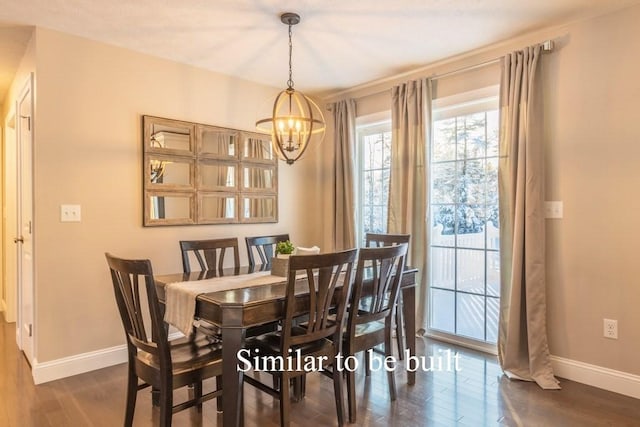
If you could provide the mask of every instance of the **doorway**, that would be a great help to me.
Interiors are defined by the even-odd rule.
[[[16,139],[16,173],[15,177],[16,213],[16,221],[15,236],[13,240],[15,244],[16,261],[17,304],[18,312],[16,330],[18,346],[23,352],[27,360],[32,364],[35,352],[34,345],[34,302],[33,221],[33,154],[33,72],[17,98],[15,119]]]

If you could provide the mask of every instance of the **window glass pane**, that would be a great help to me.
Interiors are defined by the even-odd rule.
[[[499,252],[493,251],[488,251],[486,256],[487,286],[487,295],[499,297],[500,293],[500,259]]]
[[[485,252],[481,250],[463,250],[459,249],[457,252],[457,290],[480,294],[484,294],[484,278]]]
[[[366,231],[376,233],[384,233],[386,230],[386,208],[381,206],[377,206],[372,209],[373,213],[373,220],[371,224],[371,229]]]
[[[465,129],[466,138],[464,142],[464,158],[483,158],[485,154],[486,141],[485,130],[486,121],[484,112],[480,113],[474,114],[465,117]]]
[[[453,333],[455,332],[455,296],[454,292],[450,291],[435,289],[431,289],[431,308],[438,306],[438,310],[430,309],[430,324],[432,328],[446,332]]]
[[[488,206],[486,211],[487,211],[486,227],[487,241],[487,249],[499,250],[500,248],[499,218],[499,213],[497,204],[494,206]]]
[[[490,157],[499,155],[498,147],[499,127],[499,115],[498,110],[495,110],[487,112],[487,156]]]
[[[457,314],[456,318],[457,324],[457,334],[480,340],[484,340],[485,311],[484,306],[484,301],[485,297],[481,296],[458,293],[456,298],[457,302],[456,306]]]
[[[455,249],[439,248],[431,248],[431,285],[434,287],[455,289]]]
[[[455,203],[456,175],[456,162],[433,164],[431,169],[432,179],[432,188],[431,203]]]
[[[433,130],[434,133],[432,149],[432,162],[438,162],[442,161],[455,160],[456,156],[456,122],[455,118],[445,120],[441,120],[434,123]]]
[[[433,205],[432,207],[431,224],[432,222],[430,233],[432,245],[443,246],[455,246],[455,205]]]
[[[366,232],[386,233],[390,167],[391,143],[391,124],[389,122],[370,126],[362,126],[357,129],[359,145],[358,149],[360,154],[359,161],[359,205],[357,210],[358,216],[358,233],[363,239]]]
[[[486,301],[487,333],[486,341],[492,343],[496,343],[498,338],[499,304],[499,299],[495,298],[487,297]]]
[[[457,183],[457,187],[458,203],[473,204],[485,204],[485,189],[486,181],[485,164],[484,160],[457,161],[457,174],[458,178]]]
[[[484,207],[479,205],[458,205],[456,212],[456,232],[458,239],[458,246],[479,248],[484,247]]]
[[[486,204],[497,205],[498,203],[498,158],[493,158],[486,161]]]

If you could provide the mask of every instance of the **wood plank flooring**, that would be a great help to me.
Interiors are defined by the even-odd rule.
[[[358,376],[358,426],[580,426],[640,426],[640,400],[634,399],[562,379],[562,391],[543,391],[535,384],[508,380],[502,374],[494,357],[430,340],[418,339],[418,354],[437,355],[450,348],[461,355],[461,372],[418,372],[416,386],[408,386],[402,366],[397,371],[398,401],[389,402],[385,372],[374,372],[371,377]],[[15,346],[15,324],[0,323],[0,426],[5,427],[122,426],[125,398],[126,365],[119,365],[64,379],[34,386],[28,365]],[[308,376],[306,399],[292,405],[292,426],[336,426],[332,383],[328,378],[318,374]],[[245,384],[245,423],[247,427],[279,426],[278,402]],[[215,400],[205,404],[202,415],[192,409],[174,415],[174,426],[221,426],[221,417],[216,411]],[[142,391],[138,396],[134,426],[157,426],[159,413],[151,406],[150,393]],[[186,391],[178,391],[175,399],[184,398]]]

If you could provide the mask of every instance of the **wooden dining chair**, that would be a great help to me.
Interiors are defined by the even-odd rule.
[[[285,369],[269,372],[277,378],[275,389],[248,375],[244,377],[246,382],[279,399],[281,426],[290,426],[290,386],[292,378],[299,378],[308,373],[303,370],[295,370],[298,356],[303,362],[309,356],[320,362],[317,368],[327,375],[327,367],[335,364],[336,357],[341,351],[344,317],[351,284],[351,273],[357,254],[357,249],[340,252],[315,255],[293,256],[289,257],[289,272],[286,286],[285,315],[281,330],[264,334],[247,340],[247,348],[252,356],[256,354],[262,356],[292,358],[292,370]],[[333,369],[330,375],[333,379],[335,400],[338,422],[341,427],[344,423],[344,407],[342,373],[337,369]],[[309,297],[301,309],[300,298],[296,298],[296,293],[307,293]],[[297,325],[300,317],[306,318],[306,328]],[[329,311],[333,305],[336,309],[334,316]],[[300,273],[304,274],[304,280],[296,277]]]
[[[180,246],[182,254],[183,273],[191,273],[190,254],[194,256],[198,263],[201,271],[210,270],[222,270],[224,267],[224,261],[227,249],[233,250],[233,268],[240,268],[238,244],[238,238],[223,238],[219,239],[181,241]]]
[[[373,233],[365,233],[365,247],[378,247],[399,245],[400,244],[405,243],[409,246],[411,235],[409,234],[395,234]],[[401,361],[404,357],[404,351],[407,347],[406,346],[404,332],[404,319],[403,312],[402,295],[399,295],[395,316],[395,326],[398,354]]]
[[[125,332],[128,352],[128,379],[126,408],[124,426],[132,426],[138,390],[151,386],[159,391],[160,423],[162,427],[171,426],[172,413],[195,406],[200,412],[204,401],[222,396],[222,390],[218,389],[203,395],[202,381],[208,378],[222,376],[222,349],[220,345],[198,335],[189,338],[168,341],[168,326],[163,320],[163,313],[157,295],[150,260],[130,260],[118,258],[107,253],[105,254],[110,270],[117,304]],[[179,404],[173,405],[173,390],[189,385],[193,385],[193,398]],[[148,311],[147,322],[142,314]]]
[[[212,270],[221,271],[224,267],[224,262],[226,251],[229,250],[233,251],[233,268],[237,269],[240,267],[238,243],[238,238],[222,238],[218,239],[179,241],[180,245],[182,257],[183,273],[191,273],[190,254],[196,259],[201,271]],[[221,331],[219,327],[203,320],[197,319],[194,323],[194,332],[198,331],[215,341],[221,342]],[[221,380],[218,383],[221,388]],[[221,408],[219,401],[217,406]]]
[[[360,352],[370,350],[383,343],[385,357],[392,355],[391,335],[394,310],[397,302],[407,249],[407,244],[400,245],[375,248],[360,248],[349,311],[347,315],[346,331],[344,336],[343,353],[345,357],[354,356]],[[354,423],[356,419],[355,372],[347,370],[347,386],[349,417],[349,422]],[[391,400],[396,400],[396,392],[394,372],[388,371],[389,392]],[[366,353],[365,357],[366,375],[370,375],[371,361]],[[368,289],[366,293],[362,291],[366,283]]]
[[[280,235],[265,236],[245,237],[245,239],[247,250],[249,266],[254,267],[256,264],[254,253],[258,254],[261,264],[269,265],[275,253],[275,245],[278,243],[290,240],[289,234],[278,234]]]

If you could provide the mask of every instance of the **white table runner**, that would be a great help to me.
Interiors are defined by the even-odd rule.
[[[174,326],[187,336],[191,334],[194,320],[196,301],[196,297],[201,294],[212,292],[223,291],[279,283],[284,283],[287,279],[283,277],[271,275],[270,271],[253,273],[234,276],[215,277],[210,279],[170,283],[165,286],[165,304],[166,304],[164,321]]]

